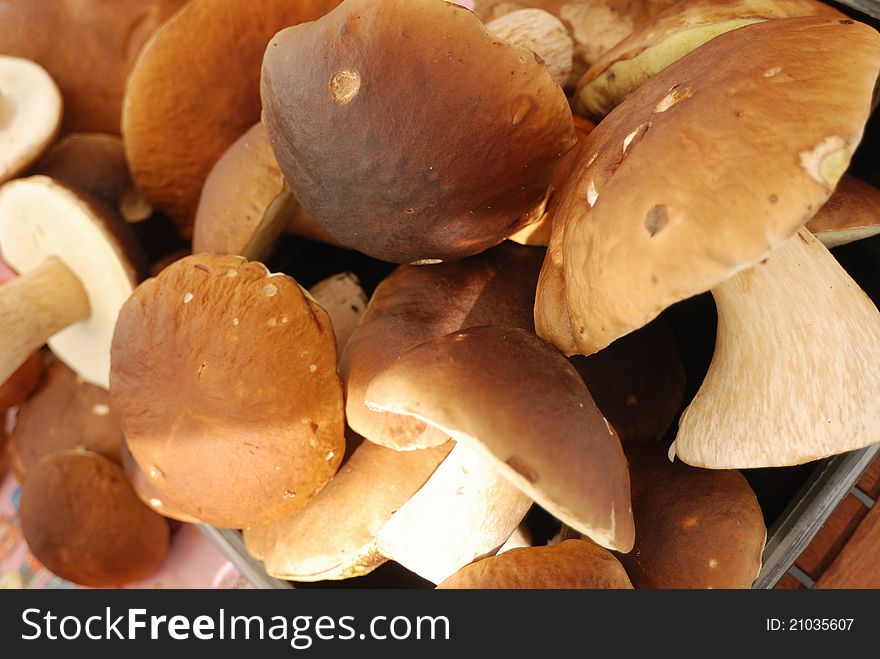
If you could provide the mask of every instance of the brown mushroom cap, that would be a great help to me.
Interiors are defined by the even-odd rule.
[[[278,30],[300,22],[315,20],[337,4],[339,0],[191,0],[151,38],[144,48],[128,80],[123,106],[122,131],[126,153],[134,180],[147,199],[174,218],[184,236],[190,236],[201,189],[213,165],[226,149],[260,118],[260,68],[266,45]]]
[[[37,64],[25,59],[0,55],[0,183],[16,177],[38,160],[55,139],[59,130],[62,114],[62,102],[61,95],[54,81],[44,69]],[[8,29],[2,20],[2,5],[0,5],[0,24],[4,25],[3,32]]]
[[[496,556],[483,559],[464,567],[455,574],[438,585],[437,589],[632,589],[632,585],[622,566],[611,552],[588,540],[571,539],[554,546],[517,548]]]
[[[169,549],[169,527],[166,521],[141,503],[132,490],[121,467],[94,453],[73,450],[56,453],[42,460],[22,486],[20,514],[23,533],[30,550],[47,568],[60,577],[81,585],[96,587],[120,586],[146,578],[156,570]]]
[[[31,0],[0,0],[0,53],[31,59],[43,66],[58,83],[64,98],[63,132],[92,131],[118,134],[120,129],[120,112],[124,88],[128,74],[144,43],[161,24],[184,4],[186,0],[56,0],[49,2],[35,2]]]
[[[298,283],[284,275],[270,275],[264,265],[231,256],[196,255],[179,260],[137,288],[120,312],[112,345],[111,397],[130,449],[140,467],[172,497],[182,512],[216,526],[239,528],[270,522],[301,508],[337,471],[345,449],[342,387],[336,372],[335,337],[326,312],[307,298]]]
[[[651,22],[621,41],[595,61],[577,84],[575,106],[578,112],[601,118],[653,75],[692,50],[719,35],[746,25],[771,19],[806,16],[822,16],[836,18],[846,18],[844,14],[826,4],[813,0],[684,0],[670,7]]]
[[[331,243],[336,241],[304,212],[287,188],[271,147],[265,128],[262,123],[257,123],[232,144],[216,162],[205,180],[195,217],[192,253],[234,254],[257,260],[268,255],[275,241],[284,230],[291,230],[304,237]]]
[[[510,328],[478,327],[459,331],[422,344],[406,352],[370,382],[365,399],[370,409],[412,416],[438,428],[460,443],[464,443],[493,463],[505,477],[556,517],[606,547],[628,552],[634,542],[626,459],[616,434],[599,411],[574,367],[548,344],[526,330]]]
[[[402,353],[424,342],[468,326],[479,325],[498,325],[531,329],[535,286],[542,256],[542,250],[506,243],[479,255],[455,262],[415,266],[400,266],[378,286],[361,321],[352,334],[340,360],[340,372],[346,387],[346,417],[351,428],[369,440],[399,450],[436,446],[448,440],[448,436],[416,419],[371,411],[364,403],[365,392],[372,379]]]
[[[38,351],[31,354],[13,374],[4,382],[0,386],[0,417],[2,417],[2,412],[11,407],[18,405],[27,399],[36,388],[41,379],[43,371],[43,355]]]
[[[828,200],[810,220],[806,225],[807,229],[829,249],[858,240],[867,238],[880,233],[880,190],[871,185],[846,174],[840,181],[834,192]]]
[[[391,262],[462,258],[497,244],[530,221],[564,155],[576,142],[569,106],[561,89],[531,51],[498,43],[470,10],[439,0],[348,0],[317,22],[285,29],[273,38],[266,52],[262,79],[263,119],[284,177],[303,207],[342,244]]]
[[[587,139],[573,175],[563,190],[536,299],[536,326],[539,334],[567,353],[592,354],[622,335],[645,324],[672,303],[710,289],[746,266],[757,263],[808,220],[830,195],[861,138],[880,61],[880,34],[861,23],[817,18],[791,18],[753,24],[719,36],[657,74],[606,117]],[[735,67],[718,66],[718,62],[737,62]]]
[[[63,450],[79,448],[102,455],[117,464],[121,464],[121,433],[118,416],[111,410],[109,394],[102,388],[89,384],[58,360],[53,359],[47,365],[42,382],[36,392],[20,406],[10,437],[10,452],[13,470],[20,481],[24,481],[44,456]]]
[[[670,463],[660,446],[629,453],[633,510],[637,532],[633,551],[619,557],[636,588],[750,588],[760,571],[766,531],[763,515],[755,495],[744,476],[737,470],[710,470],[691,467],[678,461]]]

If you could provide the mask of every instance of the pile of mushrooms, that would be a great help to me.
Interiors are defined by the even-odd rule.
[[[357,580],[388,562],[439,588],[749,588],[760,571],[768,521],[743,469],[791,467],[880,441],[880,311],[828,249],[880,234],[880,191],[848,170],[869,118],[880,65],[880,34],[817,0],[493,1],[401,0],[201,0],[128,3],[115,23],[72,2],[41,13],[33,3],[0,0],[0,15],[21,32],[0,42],[0,256],[19,276],[0,291],[0,409],[13,408],[5,454],[23,485],[22,522],[31,549],[52,571],[87,586],[125,585],[154,571],[172,541],[167,520],[240,530],[247,550],[271,575],[298,583]],[[87,41],[89,58],[125,38],[125,57],[103,61],[108,102],[88,121],[97,88],[52,49],[29,52],[20,37],[51,16]],[[718,307],[714,355],[697,371],[669,312],[708,291]],[[549,535],[530,525],[537,514],[552,521]],[[126,20],[139,28],[123,38]]]

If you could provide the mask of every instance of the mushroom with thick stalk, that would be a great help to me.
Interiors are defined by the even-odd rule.
[[[0,183],[18,176],[38,160],[54,141],[59,131],[62,117],[62,98],[56,84],[46,71],[37,64],[25,59],[0,55]]]
[[[830,196],[862,134],[880,61],[880,36],[859,22],[793,17],[750,25],[717,37],[656,75],[613,111],[587,139],[575,172],[565,187],[538,290],[535,319],[538,331],[565,352],[590,354],[649,321],[671,303],[710,289],[720,295],[756,296],[754,305],[743,303],[720,314],[719,335],[760,315],[764,335],[757,338],[757,327],[725,339],[754,370],[729,371],[711,400],[724,402],[702,418],[715,426],[687,430],[691,439],[678,445],[686,462],[698,459],[689,445],[711,442],[725,445],[712,467],[739,467],[796,463],[877,441],[869,430],[876,422],[871,401],[878,391],[875,380],[861,381],[856,396],[840,407],[826,392],[838,389],[844,396],[853,387],[837,386],[855,373],[871,378],[863,366],[876,360],[877,311],[841,271],[836,274],[828,252],[815,248],[806,234],[788,241]],[[820,363],[801,351],[787,360],[785,347],[818,343],[791,343],[791,331],[804,332],[812,322],[846,350],[825,350]],[[803,295],[789,295],[792,286],[833,301],[835,312],[828,316]],[[776,374],[755,390],[750,386],[769,370]],[[715,62],[737,57],[737,68],[716,67]],[[736,371],[738,396],[729,395],[730,378]],[[842,307],[859,319],[857,325],[839,316]],[[788,382],[797,383],[804,398],[793,397]],[[777,271],[782,279],[771,284],[766,279]],[[697,414],[692,410],[683,423],[696,422]],[[824,62],[818,69],[806,51]],[[756,453],[746,448],[758,442],[763,447]],[[861,53],[856,60],[840,51]]]
[[[543,255],[542,250],[506,243],[481,254],[454,262],[418,266],[402,265],[377,286],[362,321],[354,331],[340,359],[340,371],[346,390],[346,417],[352,429],[370,441],[399,450],[425,448],[442,444],[450,439],[445,433],[417,419],[372,411],[364,404],[364,395],[371,380],[403,352],[424,342],[471,325],[496,325],[532,329],[535,284]]]
[[[260,0],[191,0],[148,41],[130,74],[125,90],[122,117],[122,134],[132,175],[138,187],[153,205],[173,217],[181,233],[189,238],[201,189],[213,165],[229,146],[260,119],[261,106],[259,85],[261,64],[267,43],[277,31],[288,26],[317,19],[337,5],[340,0]]]
[[[534,219],[563,156],[577,142],[566,97],[539,58],[527,49],[505,45],[492,36],[472,12],[441,0],[347,0],[315,23],[287,28],[274,37],[266,50],[262,78],[263,119],[284,177],[302,206],[341,243],[381,260],[403,263],[429,259],[451,260],[473,255],[499,243]]]
[[[439,589],[632,589],[633,585],[620,563],[611,552],[588,540],[571,539],[552,546],[517,548],[496,556],[483,559],[466,566],[438,585]]]
[[[22,486],[20,510],[22,531],[30,550],[38,560],[59,577],[81,585],[96,587],[120,586],[146,578],[156,570],[169,550],[170,532],[167,521],[142,504],[134,494],[121,467],[100,455],[79,449],[54,453],[39,462]]]
[[[631,549],[634,535],[626,460],[617,435],[599,411],[575,368],[551,346],[526,330],[512,328],[474,327],[450,334],[410,349],[373,379],[366,391],[365,400],[371,410],[415,417],[476,451],[513,483],[553,515],[605,547],[625,552]]]
[[[0,333],[4,338],[0,350],[0,380],[4,380],[35,350],[47,342],[54,354],[89,382],[107,388],[110,368],[110,343],[119,310],[131,294],[145,268],[144,259],[129,226],[108,206],[96,198],[63,185],[44,175],[9,181],[0,188],[0,250],[4,259],[20,276],[0,288]]]
[[[817,0],[683,0],[654,18],[651,22],[618,43],[594,62],[577,83],[574,104],[576,112],[599,119],[607,114],[648,79],[694,49],[721,34],[747,25],[772,19],[808,16],[819,16],[842,19],[846,16],[832,7]]]
[[[175,500],[181,512],[219,527],[241,528],[267,523],[303,507],[331,478],[340,465],[345,448],[342,388],[336,372],[336,341],[328,315],[292,278],[281,274],[270,275],[265,265],[231,256],[197,255],[181,259],[139,286],[121,309],[112,342],[111,402],[119,415],[129,449],[142,470]]]

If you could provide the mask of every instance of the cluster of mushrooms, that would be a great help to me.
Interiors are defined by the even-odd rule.
[[[11,408],[7,454],[22,488],[22,528],[33,553],[59,576],[92,586],[124,585],[150,574],[166,555],[174,522],[195,522],[241,530],[247,550],[274,576],[300,583],[358,578],[391,561],[441,588],[747,588],[761,570],[765,517],[741,469],[798,465],[880,441],[880,312],[828,249],[880,232],[880,191],[845,173],[867,123],[880,67],[880,34],[817,0],[476,0],[124,0],[108,11],[97,3],[0,1],[0,255],[20,276],[0,288],[0,409]],[[695,396],[663,311],[707,291],[718,307],[714,355]],[[355,256],[381,275],[367,287],[328,256],[329,278],[304,288],[296,267],[313,252]],[[552,537],[539,538],[527,522],[537,509],[554,522]],[[294,243],[288,275],[266,267]]]

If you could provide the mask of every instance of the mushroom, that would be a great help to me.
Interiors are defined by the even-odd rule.
[[[9,449],[13,471],[20,481],[24,481],[43,457],[59,451],[78,448],[102,455],[117,464],[121,464],[121,432],[118,418],[111,408],[108,391],[86,382],[58,360],[53,359],[48,363],[41,385],[34,394],[20,406],[10,436]]]
[[[403,352],[424,342],[471,325],[500,325],[531,329],[535,286],[543,250],[506,243],[481,254],[456,262],[416,266],[408,265],[400,266],[377,287],[362,320],[354,331],[340,359],[340,373],[346,389],[346,418],[352,429],[370,441],[399,450],[431,447],[449,441],[446,434],[416,419],[370,411],[364,403],[364,395],[371,380]]]
[[[153,209],[134,186],[129,175],[121,138],[117,135],[98,133],[74,133],[66,136],[54,146],[39,165],[34,173],[46,175],[64,184],[86,192],[99,198],[117,211],[126,221],[134,223],[144,221],[152,215]]]
[[[260,118],[261,107],[258,82],[263,54],[270,39],[279,29],[302,22],[313,21],[338,4],[338,0],[260,0],[191,0],[162,27],[146,44],[128,79],[123,105],[122,130],[126,154],[134,180],[146,198],[155,206],[173,217],[183,236],[190,237],[200,192],[211,167],[227,148]]]
[[[278,522],[245,530],[244,537],[248,550],[263,562],[268,572],[276,577],[306,582],[362,576],[390,559],[436,584],[470,562],[498,550],[514,531],[531,505],[531,500],[498,476],[491,467],[464,446],[450,444],[418,451],[398,452],[364,440],[353,452],[339,472],[305,508]]]
[[[829,199],[807,223],[806,228],[829,249],[855,241],[868,238],[880,233],[880,190],[867,183],[848,175],[844,175]]]
[[[632,589],[633,587],[622,566],[612,553],[589,541],[577,539],[571,539],[553,546],[518,548],[497,556],[486,558],[466,566],[438,585],[437,589]]]
[[[55,139],[59,131],[62,114],[62,98],[56,84],[45,70],[33,62],[19,58],[0,55],[0,183],[16,177],[38,160]]]
[[[43,357],[40,351],[36,351],[29,356],[7,380],[0,384],[0,419],[2,419],[2,412],[23,402],[31,395],[40,382],[43,372]]]
[[[234,254],[259,261],[269,255],[274,243],[283,231],[314,240],[335,243],[334,239],[301,208],[285,184],[263,124],[257,123],[236,140],[217,161],[206,178],[195,215],[192,251],[198,253]]]
[[[170,531],[166,521],[141,503],[131,489],[121,467],[101,456],[87,451],[69,450],[48,455],[33,470],[22,486],[20,509],[22,531],[29,548],[36,558],[57,576],[81,585],[96,587],[120,586],[146,578],[156,570],[168,552]]]
[[[797,245],[810,240],[803,234],[780,247],[828,199],[861,137],[880,63],[880,36],[860,23],[815,18],[792,18],[757,23],[719,36],[657,74],[603,120],[587,139],[573,175],[563,191],[535,303],[537,332],[567,353],[591,354],[652,319],[668,305],[709,289],[719,297],[753,295],[755,302],[719,313],[719,345],[728,340],[738,353],[737,363],[709,399],[717,406],[700,416],[712,426],[688,429],[689,440],[675,443],[687,463],[698,459],[691,444],[723,444],[715,468],[740,468],[802,462],[841,444],[864,445],[873,407],[867,404],[843,425],[834,425],[841,414],[876,396],[878,390],[863,382],[857,398],[840,405],[828,396],[844,373],[864,372],[876,349],[865,342],[877,333],[876,312],[842,272],[834,274],[827,253]],[[819,345],[813,336],[806,344],[792,343],[792,332],[804,331],[792,319],[827,327],[833,345],[847,345],[847,350],[824,351],[820,365],[810,357],[785,360],[788,346]],[[788,293],[792,287],[815,292],[832,285],[841,297],[830,316],[824,316],[815,302]],[[793,249],[816,263],[799,267],[783,254]],[[840,309],[849,307],[866,326],[840,319]],[[769,273],[787,271],[800,278],[768,282]],[[716,62],[735,59],[738,67],[717,67]],[[729,386],[735,376],[738,394],[731,397]],[[681,424],[697,422],[691,410]],[[763,447],[756,453],[745,448],[757,442]],[[776,372],[772,379],[760,381],[767,370]],[[809,392],[810,398],[798,398],[795,391]],[[809,120],[797,109],[809,107]],[[807,306],[795,311],[798,298]]]
[[[571,73],[573,54],[573,43],[566,27],[558,18],[541,9],[522,9],[504,15],[487,23],[486,27],[492,35],[508,44],[529,49],[541,58],[556,82],[561,86],[565,86]]]
[[[832,18],[845,18],[844,14],[826,4],[812,0],[684,0],[673,5],[640,29],[626,37],[596,60],[578,81],[574,105],[577,112],[597,119],[603,117],[646,81],[675,61],[716,36],[743,26],[778,18],[809,16],[822,16]]]
[[[112,344],[111,400],[132,454],[143,471],[176,501],[181,512],[218,527],[242,528],[272,521],[301,508],[337,471],[345,449],[342,387],[336,372],[336,345],[329,317],[292,278],[281,274],[270,275],[264,265],[231,256],[195,255],[179,260],[139,286],[120,311]]]
[[[451,260],[478,253],[500,242],[533,220],[564,154],[577,142],[566,97],[537,56],[523,48],[501,45],[469,10],[440,0],[348,0],[313,24],[290,27],[275,35],[266,50],[262,78],[263,119],[284,177],[304,209],[342,244],[379,259],[400,263],[431,259]]]
[[[406,352],[371,381],[364,397],[369,409],[415,417],[478,452],[521,490],[556,517],[606,547],[628,552],[633,544],[633,527],[626,460],[618,437],[598,409],[574,367],[551,346],[524,329],[475,326],[426,342]]]
[[[22,275],[0,288],[0,333],[5,337],[0,349],[0,381],[4,380],[35,350],[47,342],[54,353],[86,380],[99,386],[107,387],[110,365],[109,345],[118,311],[135,286],[143,269],[143,258],[127,224],[100,200],[65,186],[44,176],[9,181],[0,190],[0,249],[6,262]]]
[[[668,461],[661,447],[647,447],[629,453],[633,510],[637,531],[634,551],[618,557],[636,588],[714,588],[719,589],[750,588],[760,572],[767,533],[761,508],[745,477],[739,471],[702,469]]]
[[[365,312],[367,305],[367,297],[356,275],[349,273],[340,273],[317,283],[308,290],[314,299],[328,314],[332,322],[338,353],[344,349]]]

